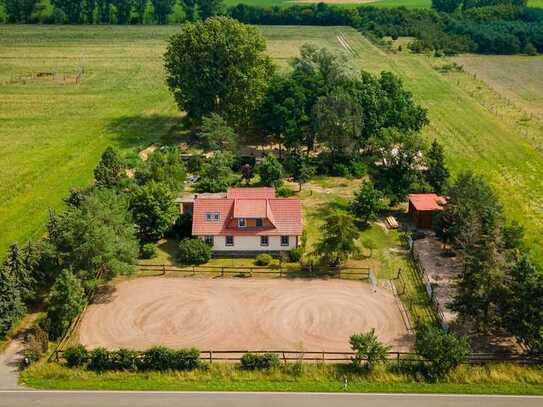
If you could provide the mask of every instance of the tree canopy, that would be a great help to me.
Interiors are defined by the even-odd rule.
[[[101,157],[100,161],[94,171],[95,183],[99,187],[111,188],[117,186],[126,175],[125,172],[125,165],[115,150],[111,147],[107,147]]]
[[[336,266],[343,262],[358,251],[356,240],[360,235],[355,225],[352,215],[344,211],[338,210],[333,210],[324,219],[324,224],[321,229],[321,237],[316,246],[316,253],[322,256],[325,262],[332,266]]]
[[[203,22],[187,23],[182,26],[181,32],[171,37],[164,57],[168,84],[180,109],[186,111],[190,118],[198,120],[211,113],[219,114],[235,127],[247,126],[262,103],[273,69],[270,57],[264,53],[266,44],[261,32],[256,28],[225,17],[212,17]]]
[[[172,192],[178,192],[183,190],[186,177],[186,170],[184,165],[180,158],[178,147],[171,146],[159,149],[153,152],[146,161],[141,162],[136,171],[135,178],[138,183],[142,185],[152,181],[159,183],[163,183],[169,187]]]

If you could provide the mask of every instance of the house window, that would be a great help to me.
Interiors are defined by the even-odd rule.
[[[228,246],[234,246],[234,236],[226,236],[225,241],[225,245]]]
[[[238,225],[241,229],[242,228],[246,227],[246,219],[244,218],[239,218],[238,221]]]
[[[211,246],[215,245],[214,244],[214,237],[210,235],[206,235],[204,238],[205,243]]]
[[[289,238],[288,234],[287,236],[282,235],[284,236],[281,236],[281,246],[289,246]]]
[[[263,226],[263,222],[261,218],[257,218],[256,221],[256,227],[261,227]]]
[[[210,212],[206,213],[206,220],[209,221],[219,221],[220,219],[220,214],[217,212]]]
[[[263,246],[267,246],[269,245],[269,241],[268,236],[261,236],[260,239],[260,245]]]

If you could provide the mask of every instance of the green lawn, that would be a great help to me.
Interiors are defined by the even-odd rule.
[[[543,377],[540,369],[522,366],[499,365],[479,367],[462,366],[452,373],[441,383],[427,383],[415,380],[407,374],[394,372],[391,368],[377,367],[374,372],[352,372],[346,365],[316,364],[306,364],[301,374],[295,374],[287,366],[269,371],[243,371],[235,364],[213,363],[208,369],[189,372],[142,372],[138,373],[126,372],[108,372],[99,374],[79,369],[70,369],[54,363],[49,364],[41,362],[22,372],[21,381],[35,389],[84,390],[120,390],[221,391],[266,391],[361,392],[415,393],[511,394],[528,394],[539,395],[543,394]],[[347,378],[347,389],[343,386]]]

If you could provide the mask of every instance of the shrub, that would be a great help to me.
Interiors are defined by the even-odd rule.
[[[426,325],[417,329],[415,346],[416,352],[429,362],[426,366],[426,374],[428,378],[433,379],[444,377],[448,373],[454,368],[467,359],[470,353],[470,347],[466,337],[459,337],[451,333],[447,333],[438,327]]]
[[[120,349],[117,351],[111,352],[110,355],[111,365],[111,369],[116,370],[133,370],[137,368],[137,352],[126,349]]]
[[[200,239],[194,238],[196,239],[188,239],[182,240],[179,244],[178,248],[177,257],[178,261],[184,264],[192,264],[196,265],[203,264],[207,262],[211,259],[212,254],[212,250],[210,246]]]
[[[277,367],[281,364],[277,355],[272,353],[257,354],[251,353],[245,353],[241,359],[241,368],[245,370],[256,370],[269,369]]]
[[[156,244],[152,243],[146,243],[148,244],[144,244],[141,250],[141,258],[144,259],[150,259],[155,258],[158,254],[157,248]]]
[[[272,256],[268,254],[264,253],[256,256],[256,261],[255,263],[259,266],[266,266],[270,264],[273,260]]]
[[[173,356],[173,363],[171,368],[177,370],[192,370],[197,368],[201,366],[200,356],[200,352],[194,348],[189,349],[183,349],[174,351]]]
[[[293,190],[288,187],[284,186],[280,186],[276,191],[278,196],[281,197],[290,197],[294,195],[295,193]]]
[[[171,369],[173,369],[175,358],[175,352],[165,347],[157,346],[145,351],[143,356],[142,367],[147,370],[164,371]]]
[[[365,163],[360,161],[353,161],[350,166],[350,172],[352,176],[360,178],[367,174],[367,168]]]
[[[373,368],[376,362],[386,361],[386,355],[390,348],[387,346],[381,343],[375,334],[375,329],[372,328],[368,333],[355,334],[350,337],[350,341],[351,347],[356,354],[353,359],[353,363],[356,367],[360,367],[363,360],[365,360],[369,369]]]
[[[339,163],[336,163],[332,166],[331,170],[331,174],[329,175],[341,177],[346,177],[350,176],[350,171],[348,166],[344,164]]]
[[[288,252],[289,258],[289,260],[292,262],[299,262],[301,259],[303,255],[303,249],[300,247],[292,249]]]
[[[102,372],[108,370],[110,370],[112,366],[111,361],[110,354],[105,348],[99,347],[90,352],[89,358],[89,362],[88,369],[98,372]]]
[[[64,353],[64,357],[66,361],[68,367],[79,367],[84,365],[87,361],[89,357],[89,353],[83,345],[72,346],[67,348]]]

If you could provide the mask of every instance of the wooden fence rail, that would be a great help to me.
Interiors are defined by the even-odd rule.
[[[328,363],[335,362],[352,362],[357,353],[352,352],[308,351],[274,350],[205,350],[200,352],[200,359],[210,363],[217,362],[239,362],[244,354],[249,353],[261,354],[266,353],[276,354],[283,362],[324,362]],[[543,354],[533,354],[533,355],[506,353],[472,353],[464,364],[477,365],[488,363],[508,363],[534,365],[543,365]],[[413,352],[406,352],[392,351],[386,353],[386,359],[391,362],[404,363],[418,363],[429,362]],[[50,360],[55,359],[57,362],[64,358],[64,350],[58,349],[54,351]],[[143,357],[144,351],[139,351],[136,357],[139,359]]]
[[[324,276],[341,278],[346,277],[358,277],[362,279],[368,279],[371,271],[370,268],[361,267],[355,268],[351,267],[345,268],[336,268],[314,267],[310,269],[293,269],[280,266],[258,267],[260,266],[188,266],[184,267],[161,264],[153,265],[140,264],[137,269],[141,272],[157,272],[163,275],[170,272],[171,273],[178,272],[195,274],[200,273],[210,273],[219,274],[223,276],[230,274],[234,275],[245,274],[253,275],[254,274],[272,274],[281,276],[306,276],[310,277],[319,276]]]

